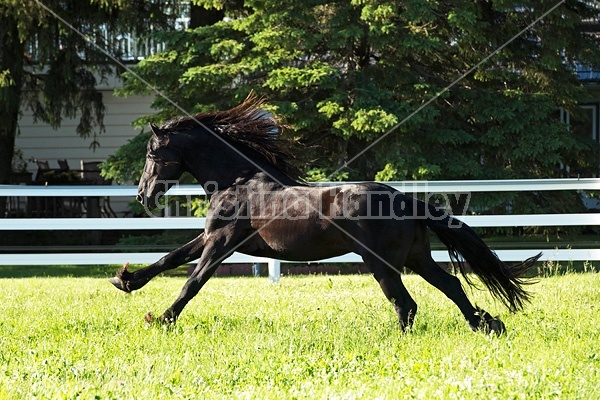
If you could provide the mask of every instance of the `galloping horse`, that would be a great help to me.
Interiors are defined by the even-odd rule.
[[[169,120],[160,127],[151,125],[153,134],[148,143],[146,163],[139,185],[137,200],[150,209],[156,207],[159,198],[187,170],[211,195],[204,233],[147,267],[130,273],[125,264],[109,282],[126,293],[139,289],[160,273],[198,258],[198,263],[176,300],[158,319],[163,323],[174,323],[188,302],[194,297],[213,274],[221,262],[235,251],[251,255],[298,261],[318,260],[353,252],[360,255],[396,311],[402,329],[411,328],[418,306],[402,283],[400,272],[405,265],[440,290],[456,304],[473,330],[500,333],[506,331],[503,322],[471,304],[457,278],[440,267],[432,258],[427,228],[433,231],[448,249],[453,263],[471,284],[466,269],[470,267],[488,289],[513,312],[521,309],[530,298],[523,275],[540,257],[541,253],[511,267],[502,262],[470,227],[432,205],[412,198],[384,184],[376,183],[344,184],[332,187],[314,186],[298,182],[298,173],[290,162],[292,156],[280,140],[281,125],[261,109],[262,100],[250,95],[242,104],[230,110],[206,113]],[[149,313],[145,318],[151,322],[153,318]]]

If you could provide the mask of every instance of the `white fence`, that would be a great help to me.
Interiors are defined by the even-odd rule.
[[[160,229],[203,229],[205,218],[183,217],[155,218],[0,218],[0,231],[61,230],[129,230]],[[600,178],[578,179],[508,180],[484,181],[430,181],[385,182],[405,193],[458,193],[514,191],[553,191],[564,190],[587,191],[600,190]],[[120,264],[126,261],[136,264],[148,264],[162,257],[165,253],[54,253],[50,254],[0,254],[0,265],[71,265]],[[579,214],[476,215],[459,216],[460,220],[474,227],[574,226],[600,226],[600,213],[583,213]],[[0,185],[0,197],[99,197],[135,197],[138,188],[131,186],[34,186]],[[600,260],[600,249],[524,249],[518,250],[497,250],[499,257],[506,261],[521,261],[543,250],[543,261],[589,261]],[[281,261],[235,253],[223,263],[269,263],[269,276],[274,280],[278,280]],[[171,189],[167,195],[205,195],[200,185],[181,185]],[[324,263],[347,262],[362,262],[359,256],[353,253],[320,261]],[[445,250],[433,251],[433,258],[439,262],[449,262],[449,256]]]

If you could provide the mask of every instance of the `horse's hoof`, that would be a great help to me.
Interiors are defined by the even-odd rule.
[[[160,316],[160,321],[163,325],[174,326],[177,318],[173,315],[173,313],[169,311],[165,311],[161,317]]]
[[[109,279],[109,282],[118,289],[128,293],[132,292],[126,283],[124,282],[129,280],[126,278],[131,275],[127,269],[129,266],[129,262],[126,262],[117,272],[115,277]]]
[[[472,324],[471,327],[474,331],[482,331],[487,334],[492,333],[499,336],[506,332],[506,328],[503,322],[497,317],[493,317],[488,313],[484,310],[478,309],[475,315],[479,317],[479,324]]]
[[[121,279],[117,277],[113,277],[109,279],[108,279],[110,283],[118,289],[123,290],[121,291],[126,291],[126,290]]]
[[[122,291],[128,294],[132,293],[131,292],[130,288],[125,284],[121,278],[117,277],[114,277],[107,280],[113,285],[113,286]]]
[[[496,318],[486,321],[486,323],[487,328],[486,333],[493,333],[497,335],[501,335],[505,333],[506,332],[506,328],[504,324],[500,319]]]
[[[168,317],[163,314],[161,317],[157,318],[151,313],[153,312],[147,312],[144,317],[144,319],[148,325],[161,325],[166,328],[170,327],[174,327],[176,319],[173,317]]]
[[[504,324],[500,319],[491,317],[492,316],[487,316],[486,320],[482,320],[476,330],[479,330],[487,334],[493,334],[499,336],[506,332],[506,328]]]
[[[153,315],[152,312],[147,312],[144,317],[145,321],[149,324],[152,324],[158,321],[157,320]]]

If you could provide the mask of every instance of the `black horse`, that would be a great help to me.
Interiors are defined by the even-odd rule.
[[[198,263],[175,302],[158,318],[161,323],[174,323],[184,308],[213,274],[221,262],[235,251],[251,255],[301,261],[317,260],[353,252],[361,256],[397,312],[401,328],[408,329],[412,324],[418,307],[401,281],[400,269],[406,266],[440,290],[458,306],[472,329],[502,333],[505,329],[503,322],[470,304],[458,278],[444,271],[432,258],[427,228],[431,229],[447,247],[453,262],[471,284],[466,272],[468,266],[488,289],[512,311],[520,310],[531,295],[524,288],[524,273],[539,259],[541,253],[513,266],[503,263],[470,227],[431,205],[414,199],[386,185],[377,183],[346,184],[332,187],[312,186],[298,182],[298,171],[292,166],[290,154],[280,138],[281,125],[261,109],[262,100],[250,96],[244,103],[232,109],[170,120],[160,127],[151,126],[153,134],[148,144],[146,164],[139,184],[138,201],[150,208],[156,207],[158,199],[186,171],[193,175],[211,196],[204,233],[151,265],[134,272],[127,271],[127,263],[109,282],[126,293],[139,289],[159,273],[198,258]],[[153,318],[149,313],[145,318],[151,322]]]

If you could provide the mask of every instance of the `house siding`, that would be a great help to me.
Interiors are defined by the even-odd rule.
[[[16,148],[22,151],[24,160],[29,162],[28,167],[29,172],[35,172],[37,168],[36,163],[29,161],[34,159],[50,161],[50,167],[58,167],[56,160],[61,159],[67,159],[72,169],[79,169],[81,160],[88,161],[104,160],[130,139],[141,131],[132,126],[132,122],[141,116],[150,114],[154,112],[150,106],[154,97],[132,96],[126,98],[114,97],[114,90],[102,90],[103,99],[106,107],[104,122],[106,131],[97,137],[99,144],[95,149],[91,148],[92,138],[82,138],[77,135],[76,130],[78,119],[64,119],[57,130],[45,123],[34,123],[31,111],[26,111],[19,121],[19,133],[16,139]]]
[[[93,138],[82,138],[75,133],[79,118],[71,119],[64,119],[58,129],[53,129],[50,125],[40,122],[34,123],[32,112],[26,109],[19,121],[19,133],[16,139],[15,148],[23,152],[23,158],[28,164],[28,171],[35,175],[38,167],[33,160],[44,160],[49,162],[50,168],[58,168],[58,159],[66,159],[71,169],[80,169],[81,161],[104,161],[120,147],[140,132],[140,129],[132,127],[132,122],[141,116],[151,114],[155,112],[150,106],[155,96],[131,96],[124,98],[114,96],[114,88],[105,88],[101,90],[105,107],[105,132],[95,138],[99,144],[94,150],[91,146]],[[133,199],[119,198],[112,198],[111,205],[119,217],[127,211],[127,204]]]

